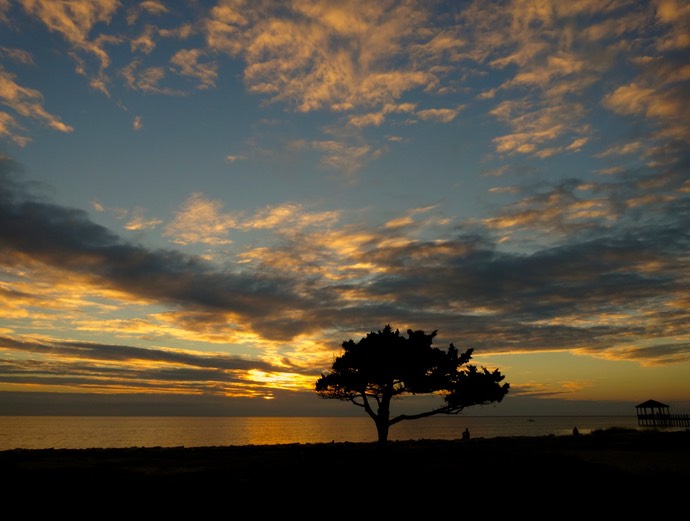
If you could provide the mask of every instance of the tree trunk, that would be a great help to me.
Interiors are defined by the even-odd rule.
[[[378,436],[378,446],[385,446],[388,440],[388,436],[390,424],[389,425],[390,409],[390,404],[391,396],[385,394],[381,399],[375,420]]]
[[[378,437],[378,441],[377,442],[379,446],[385,446],[388,440],[388,436],[389,428],[388,418],[383,418],[379,415],[376,421],[376,425]]]

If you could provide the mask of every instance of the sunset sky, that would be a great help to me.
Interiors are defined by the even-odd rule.
[[[144,1],[86,0],[0,0],[0,414],[37,413],[243,414],[365,414],[353,405],[319,399],[313,384],[340,353],[341,343],[384,328],[436,331],[435,347],[474,348],[473,364],[501,370],[512,389],[502,403],[490,408],[493,414],[635,414],[634,405],[651,398],[671,405],[671,412],[690,412],[690,4],[683,0],[347,1],[286,0]]]

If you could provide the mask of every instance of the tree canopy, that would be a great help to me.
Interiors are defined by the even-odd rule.
[[[343,353],[334,360],[330,371],[322,373],[315,386],[316,393],[323,398],[347,401],[363,408],[376,424],[379,444],[386,444],[390,427],[400,421],[418,419],[438,414],[458,414],[467,407],[500,402],[509,390],[509,383],[501,383],[505,378],[498,369],[492,371],[469,364],[474,349],[470,348],[461,353],[451,342],[447,350],[431,347],[437,331],[428,334],[423,331],[408,330],[407,338],[387,324],[383,330],[370,333],[357,342],[349,340],[342,343]],[[437,395],[443,398],[440,407],[417,413],[391,416],[391,399],[398,397],[424,394]]]

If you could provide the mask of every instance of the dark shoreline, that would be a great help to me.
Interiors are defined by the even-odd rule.
[[[334,443],[200,447],[143,447],[100,449],[20,449],[0,451],[0,475],[11,491],[41,488],[46,490],[57,485],[93,495],[112,490],[127,491],[126,498],[182,494],[188,498],[204,494],[219,494],[230,491],[236,494],[265,492],[290,494],[303,493],[322,495],[344,489],[370,487],[397,493],[438,494],[448,487],[467,487],[476,498],[487,498],[503,489],[517,495],[545,493],[552,497],[570,497],[574,492],[587,494],[589,499],[609,497],[613,488],[631,491],[642,489],[664,494],[681,486],[685,489],[690,485],[690,430],[669,432],[609,429],[576,436],[476,438],[468,440],[431,440],[393,441],[383,450],[374,443]]]

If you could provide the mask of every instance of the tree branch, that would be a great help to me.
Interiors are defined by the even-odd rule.
[[[452,407],[448,405],[437,409],[433,409],[433,410],[410,415],[405,414],[399,415],[395,417],[389,421],[389,425],[393,425],[401,421],[407,420],[411,420],[423,418],[431,416],[438,414],[458,414],[462,411],[463,407]]]

